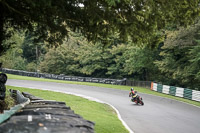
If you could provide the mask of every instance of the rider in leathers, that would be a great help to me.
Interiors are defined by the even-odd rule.
[[[136,91],[132,88],[131,87],[131,91],[129,93],[129,97],[132,97],[131,101],[135,102],[134,101],[136,100],[137,94],[136,95],[137,91]]]

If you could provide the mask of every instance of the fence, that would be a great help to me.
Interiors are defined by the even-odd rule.
[[[33,77],[44,78],[53,79],[62,80],[75,81],[86,82],[101,83],[108,84],[121,85],[125,85],[125,80],[123,79],[113,79],[99,78],[85,77],[71,76],[67,76],[63,74],[59,75],[43,73],[31,72],[23,71],[19,70],[15,70],[11,69],[1,68],[0,72],[1,71],[8,74],[13,74],[17,75]]]
[[[173,86],[169,86],[155,83],[152,82],[151,86],[151,90],[152,90],[162,93],[168,94],[174,96],[180,97],[191,100],[198,101],[200,102],[200,91],[198,91],[186,88],[177,87]]]
[[[147,88],[151,88],[151,81],[136,81],[130,80],[126,80],[126,85],[129,86],[135,86]]]
[[[44,73],[30,72],[19,70],[15,70],[11,69],[1,68],[0,71],[1,71],[8,74],[12,74],[24,76],[34,77],[43,78],[54,79],[61,80],[74,81],[85,82],[102,83],[107,84],[120,85],[135,86],[149,88],[151,87],[151,82],[149,81],[135,81],[124,79],[116,79],[100,78],[85,77],[71,76],[67,76],[63,74],[59,75],[51,74]]]
[[[83,77],[71,76],[61,75],[49,74],[33,72],[29,72],[25,71],[2,68],[0,70],[1,71],[5,73],[19,75],[24,76],[35,77],[52,79],[63,80],[73,81],[86,82],[100,83],[109,84],[119,85],[136,86],[141,87],[150,88],[155,91],[175,96],[181,97],[192,100],[199,101],[200,101],[200,91],[193,90],[186,88],[182,88],[178,87],[170,86],[154,83],[150,81],[135,81],[124,79],[113,79],[101,78]]]

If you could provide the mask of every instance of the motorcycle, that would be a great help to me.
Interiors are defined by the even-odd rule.
[[[144,103],[142,97],[137,94],[136,94],[133,96],[132,97],[131,101],[136,103],[138,105],[139,104],[144,105]]]

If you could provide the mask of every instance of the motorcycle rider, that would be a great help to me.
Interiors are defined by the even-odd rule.
[[[131,88],[131,91],[129,93],[129,97],[132,97],[131,100],[132,101],[134,102],[136,100],[137,94],[136,93],[138,92],[133,89],[135,88]]]

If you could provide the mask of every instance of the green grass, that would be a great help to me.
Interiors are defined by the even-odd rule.
[[[4,110],[8,110],[15,105],[15,101],[11,96],[9,91],[7,90],[9,89],[6,89],[6,93],[5,100],[0,100],[0,113],[4,112],[2,111]]]
[[[107,88],[119,89],[124,90],[130,90],[131,86],[122,86],[118,85],[104,84],[96,83],[82,82],[68,81],[58,80],[46,79],[42,78],[38,78],[22,76],[7,74],[8,78],[11,79],[28,80],[42,81],[51,82],[65,83],[70,84],[77,84],[82,85],[95,86]],[[142,93],[155,95],[158,96],[164,97],[168,98],[173,99],[187,103],[198,106],[200,106],[200,102],[190,100],[179,97],[177,97],[161,93],[153,91],[150,90],[150,89],[139,87],[134,87],[137,91]]]
[[[95,132],[98,133],[128,133],[127,129],[123,126],[121,121],[119,120],[115,111],[109,106],[105,104],[99,103],[92,101],[76,96],[65,94],[57,92],[47,91],[46,90],[30,89],[26,88],[18,87],[7,86],[8,89],[13,89],[18,90],[22,92],[27,92],[39,97],[47,100],[51,100],[62,101],[66,103],[66,105],[71,107],[71,109],[75,111],[75,113],[80,115],[85,119],[95,122]]]
[[[15,101],[11,96],[9,91],[8,90],[7,88],[6,90],[6,94],[5,101],[5,105],[4,109],[7,110],[8,110],[15,105]]]

